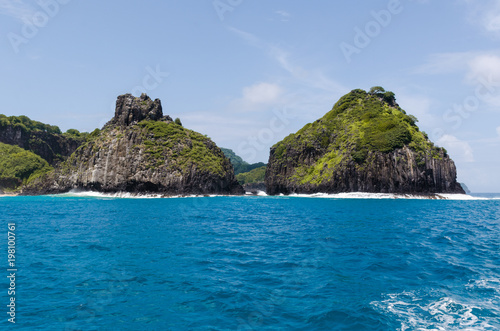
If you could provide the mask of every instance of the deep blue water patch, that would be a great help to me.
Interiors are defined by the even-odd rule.
[[[5,234],[1,243],[2,253],[7,249],[7,223],[15,222],[17,227],[16,330],[71,330],[414,330],[419,329],[470,330],[499,330],[500,324],[500,200],[470,201],[414,200],[334,199],[283,197],[221,197],[154,199],[122,199],[66,197],[15,197],[0,199],[2,230]],[[8,279],[3,277],[0,301],[6,312]],[[3,319],[0,325],[9,326],[6,313],[2,311]],[[7,254],[3,253],[4,274],[7,267]]]

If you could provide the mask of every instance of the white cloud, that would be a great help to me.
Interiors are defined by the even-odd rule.
[[[283,93],[283,89],[279,85],[265,82],[261,82],[263,83],[258,83],[243,89],[243,100],[245,103],[258,104],[270,104],[278,102]]]
[[[424,74],[447,74],[461,72],[466,72],[466,80],[469,82],[476,80],[478,76],[487,77],[492,76],[500,81],[500,52],[496,51],[492,52],[472,52],[442,53],[434,54],[430,55],[426,63],[418,67],[414,71],[415,73]]]
[[[478,55],[468,62],[468,71],[466,75],[466,82],[475,86],[483,86],[485,82],[489,82],[487,87],[485,86],[481,89],[487,92],[481,99],[486,103],[493,107],[493,109],[498,109],[500,106],[500,56],[491,54],[485,54],[481,55]]]
[[[300,84],[337,94],[345,93],[349,91],[339,83],[325,76],[322,70],[307,70],[293,63],[290,59],[290,54],[279,47],[272,46],[270,49],[270,54],[279,64],[287,72]]]
[[[416,116],[419,121],[421,126],[427,127],[431,127],[437,120],[435,116],[431,112],[431,108],[432,100],[426,96],[418,95],[398,94],[397,101],[405,111],[409,114]]]
[[[286,22],[291,18],[291,14],[289,12],[282,10],[281,10],[274,12],[280,17],[281,21]]]
[[[430,55],[426,63],[422,65],[415,70],[415,73],[424,74],[440,74],[453,73],[462,70],[467,64],[470,60],[477,56],[477,52],[460,52],[456,53],[442,53],[434,54]]]
[[[480,26],[486,31],[493,34],[500,35],[500,2],[497,0],[464,0],[468,5],[468,12],[470,16],[471,21],[476,24]]]
[[[198,113],[185,114],[182,119],[184,124],[212,137],[219,145],[231,148],[247,161],[254,162],[267,160],[270,146],[279,141],[289,134],[298,130],[305,124],[322,116],[329,111],[336,100],[349,90],[326,74],[324,68],[306,68],[300,65],[301,59],[275,44],[271,43],[252,34],[232,27],[227,28],[244,42],[262,52],[262,56],[267,57],[275,66],[275,70],[262,72],[265,78],[242,87],[240,95],[227,96],[217,111],[221,116],[207,120],[205,115],[208,110]],[[284,112],[288,114],[282,122],[283,116],[275,114]],[[252,149],[255,155],[249,152],[248,145],[257,147]]]
[[[483,78],[491,77],[495,81],[500,81],[500,56],[495,55],[491,54],[482,54],[476,56],[468,61],[468,66],[467,81],[476,81],[478,77],[485,77]]]
[[[241,38],[251,45],[257,47],[262,48],[264,45],[262,41],[254,35],[250,33],[241,30],[233,27],[228,27],[229,30],[234,33]]]
[[[290,17],[291,15],[291,14],[285,11],[281,10],[280,11],[276,11],[277,14],[284,17]]]
[[[453,159],[458,162],[474,162],[473,150],[469,143],[461,140],[454,136],[446,134],[441,137],[437,142],[438,145],[445,147]]]
[[[267,82],[260,82],[249,86],[242,88],[242,95],[238,98],[234,98],[228,102],[228,110],[235,114],[245,112],[268,111],[274,107],[285,104],[287,98],[285,94],[285,89],[278,84]]]
[[[31,6],[25,3],[21,0],[0,0],[0,14],[14,18],[20,21],[28,19],[28,20],[36,13],[35,9]]]
[[[431,55],[426,63],[415,70],[415,73],[434,75],[435,74],[443,74],[462,73],[464,78],[463,83],[471,85],[469,97],[478,97],[478,90],[480,94],[480,100],[494,109],[500,107],[500,51],[493,51],[491,52],[476,52],[444,53]]]
[[[262,49],[266,52],[279,64],[281,68],[288,72],[296,81],[298,83],[305,86],[328,91],[333,95],[348,92],[348,90],[339,83],[325,76],[322,70],[315,70],[305,69],[293,63],[291,56],[288,52],[277,46],[264,41],[252,34],[229,26],[229,30],[233,32],[252,46],[258,48]]]

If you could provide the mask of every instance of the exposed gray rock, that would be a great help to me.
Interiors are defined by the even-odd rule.
[[[425,156],[423,160],[407,146],[389,153],[371,152],[368,156],[365,167],[361,168],[353,161],[348,161],[327,181],[317,184],[310,183],[304,184],[298,184],[290,178],[297,163],[308,162],[312,164],[317,157],[312,159],[305,155],[299,155],[291,154],[288,159],[297,161],[288,163],[276,162],[273,156],[275,151],[271,149],[271,154],[266,174],[266,185],[268,194],[315,193],[365,192],[378,193],[401,193],[422,194],[445,193],[464,193],[461,186],[456,182],[456,168],[454,162],[442,151],[438,158]]]
[[[59,134],[54,134],[42,131],[36,131],[26,132],[19,127],[15,127],[8,125],[0,129],[0,142],[12,145],[16,145],[24,149],[31,151],[46,160],[49,164],[54,165],[62,161],[76,150],[80,146],[81,141]]]
[[[155,121],[168,119],[171,120],[169,116],[163,118],[162,106],[160,100],[156,98],[153,102],[144,92],[138,99],[129,94],[122,95],[117,98],[115,111],[115,115],[110,124],[124,127],[145,120],[151,120]]]
[[[442,193],[465,193],[457,180],[457,173],[455,165],[445,150],[434,145],[415,123],[416,119],[399,107],[392,92],[388,92],[384,94],[368,92],[358,89],[343,96],[325,116],[305,126],[295,134],[291,134],[271,148],[265,179],[268,194],[357,192],[427,194]]]
[[[90,190],[105,192],[157,193],[168,195],[210,194],[244,194],[243,188],[236,181],[232,165],[219,148],[209,138],[174,123],[169,116],[163,116],[160,100],[151,101],[146,95],[136,98],[129,94],[118,97],[115,116],[98,135],[93,136],[72,154],[70,158],[52,173],[24,189],[22,194],[38,194],[66,192],[73,189]]]

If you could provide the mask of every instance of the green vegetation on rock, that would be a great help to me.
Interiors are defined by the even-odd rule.
[[[266,169],[266,165],[261,167],[257,168],[247,172],[236,175],[236,178],[241,185],[248,184],[259,183],[264,182]]]
[[[232,150],[230,149],[225,148],[221,148],[221,149],[226,157],[230,160],[233,167],[236,175],[243,173],[248,172],[254,169],[266,166],[266,164],[262,162],[251,164],[245,161]]]
[[[23,115],[21,116],[13,116],[7,117],[6,115],[0,114],[0,128],[8,126],[11,126],[15,128],[21,128],[24,132],[28,133],[32,131],[43,131],[48,133],[57,134],[61,134],[61,130],[56,126],[51,125],[32,120],[28,117]]]
[[[310,155],[309,159],[315,162],[305,162],[296,165],[293,177],[297,184],[320,184],[331,179],[333,174],[345,168],[354,161],[358,168],[362,169],[365,165],[371,163],[370,155],[377,152],[388,153],[406,146],[417,153],[420,163],[430,153],[433,158],[439,159],[445,150],[436,147],[430,142],[426,134],[420,131],[416,124],[416,117],[407,114],[396,102],[394,93],[385,90],[379,86],[375,86],[368,92],[360,89],[354,90],[339,99],[332,109],[320,119],[305,126],[296,133],[292,134],[273,146],[275,163],[294,164],[298,155]]]
[[[165,165],[171,168],[176,168],[182,170],[194,166],[201,170],[214,173],[220,175],[224,175],[224,167],[222,163],[224,159],[222,152],[217,153],[215,144],[207,137],[194,131],[185,128],[174,122],[166,122],[145,120],[139,123],[139,127],[146,129],[142,132],[147,136],[144,142],[145,148],[145,152],[150,154],[151,166],[156,166]]]
[[[69,129],[62,135],[77,140],[85,141],[89,134],[88,132],[81,132],[75,129]]]
[[[42,194],[66,192],[72,189],[93,190],[104,192],[160,193],[167,195],[208,194],[228,193],[243,194],[243,189],[237,182],[230,162],[212,140],[206,136],[183,127],[180,120],[173,121],[171,117],[163,115],[160,99],[151,100],[146,94],[136,97],[130,94],[124,94],[117,97],[115,116],[101,129],[97,129],[89,134],[70,129],[63,134],[51,134],[38,131],[28,135],[20,134],[18,130],[12,130],[11,123],[0,137],[10,144],[31,148],[33,140],[40,140],[41,144],[35,144],[37,154],[48,160],[47,155],[53,160],[53,154],[63,162],[54,162],[55,169],[38,178],[23,186],[22,194]],[[13,136],[19,136],[24,139],[12,140]],[[41,146],[44,141],[47,146]]]
[[[0,188],[13,190],[17,189],[20,185],[25,184],[42,175],[49,172],[53,169],[47,162],[39,156],[29,151],[23,149],[17,146],[0,143]]]

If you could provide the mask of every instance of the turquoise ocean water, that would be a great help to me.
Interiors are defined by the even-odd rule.
[[[0,328],[26,330],[500,330],[500,199],[462,201],[401,199],[354,199],[287,197],[216,197],[144,199],[74,196],[0,197],[2,270]],[[8,320],[7,223],[16,223],[16,322],[15,329]]]

